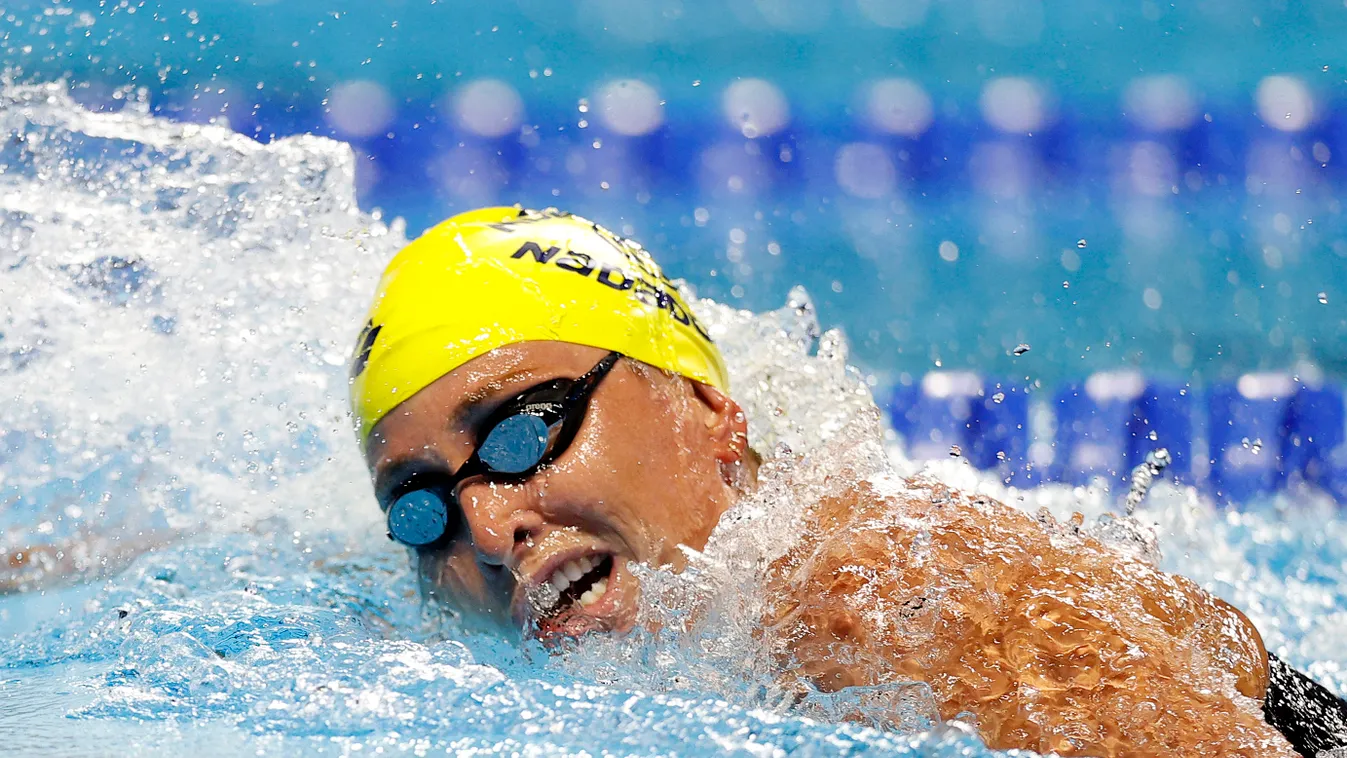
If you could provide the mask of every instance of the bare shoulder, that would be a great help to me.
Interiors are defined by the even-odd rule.
[[[1258,742],[1262,754],[1277,754],[1286,746],[1256,711],[1266,686],[1266,658],[1259,635],[1243,615],[1191,582],[1115,552],[1066,524],[1046,523],[993,499],[957,492],[934,480],[875,481],[846,487],[809,510],[805,539],[771,568],[774,606],[767,622],[794,657],[797,670],[823,689],[917,679],[931,684],[945,718],[969,709],[979,714],[981,728],[993,746],[1076,753],[1075,742],[1110,755],[1140,754],[1121,749],[1168,740],[1205,755],[1238,755],[1230,734]],[[1083,717],[1099,740],[1062,736]]]

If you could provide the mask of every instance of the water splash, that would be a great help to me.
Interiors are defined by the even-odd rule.
[[[1148,453],[1145,460],[1133,469],[1129,489],[1124,500],[1125,513],[1129,516],[1133,515],[1136,509],[1144,500],[1154,482],[1171,463],[1171,456],[1166,448],[1159,448]]]
[[[345,405],[345,360],[363,303],[381,266],[402,241],[402,232],[359,212],[353,198],[353,156],[347,146],[305,136],[264,146],[218,127],[178,124],[152,118],[134,104],[117,113],[89,113],[75,106],[61,85],[7,86],[0,95],[0,242],[0,394],[20,401],[0,405],[0,555],[32,545],[92,544],[71,566],[69,550],[41,556],[51,569],[95,572],[118,557],[114,540],[154,544],[205,529],[233,530],[271,516],[330,525],[366,511]],[[291,484],[319,479],[332,485],[321,499]],[[36,559],[30,581],[41,582],[44,565]]]

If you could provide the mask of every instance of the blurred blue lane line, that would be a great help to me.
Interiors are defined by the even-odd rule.
[[[219,120],[262,141],[305,132],[347,140],[373,163],[378,180],[362,189],[362,201],[373,205],[438,176],[430,191],[441,199],[467,195],[479,203],[514,198],[542,174],[547,191],[593,193],[606,182],[614,194],[691,193],[708,199],[827,193],[869,198],[900,195],[904,189],[934,197],[977,191],[1039,194],[1070,189],[1101,199],[1100,190],[1147,196],[1297,190],[1300,184],[1335,186],[1347,179],[1335,156],[1347,155],[1347,129],[1335,103],[1320,103],[1295,77],[1267,77],[1253,96],[1271,101],[1256,114],[1238,97],[1203,103],[1200,113],[1187,84],[1165,76],[1137,78],[1120,101],[1054,101],[1046,83],[1019,77],[991,79],[977,102],[952,100],[905,78],[858,82],[854,93],[835,92],[832,106],[793,114],[790,94],[766,80],[744,79],[698,100],[668,104],[653,86],[638,79],[613,80],[598,87],[596,96],[577,100],[526,98],[506,82],[490,79],[467,81],[440,98],[399,95],[372,81],[341,82],[325,92],[287,93],[207,86],[150,93],[155,113],[187,121]],[[80,88],[81,99],[93,108],[124,108],[126,97],[109,87]]]
[[[1120,492],[1130,473],[1153,449],[1166,448],[1174,460],[1164,474],[1173,481],[1197,486],[1223,503],[1249,502],[1292,486],[1306,485],[1322,490],[1347,506],[1347,416],[1343,385],[1306,383],[1282,373],[1247,374],[1234,383],[1219,383],[1202,390],[1174,383],[1149,380],[1137,372],[1104,372],[1052,392],[1028,390],[1005,382],[986,381],[973,372],[933,372],[908,385],[898,385],[887,396],[887,415],[909,458],[920,461],[962,457],[979,470],[994,471],[1007,484],[1023,487],[1046,481],[1076,485],[1105,484]],[[1033,403],[1050,412],[1054,432],[1049,445],[1039,445],[1028,424]],[[1199,435],[1196,415],[1205,407],[1206,437]],[[1192,455],[1206,449],[1205,465],[1194,465]]]

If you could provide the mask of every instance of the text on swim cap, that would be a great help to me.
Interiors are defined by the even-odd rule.
[[[596,267],[588,254],[569,250],[563,251],[557,246],[542,247],[539,243],[526,240],[510,258],[517,260],[530,256],[538,265],[551,265],[587,278],[597,270],[594,280],[603,285],[619,291],[631,290],[633,295],[638,301],[667,312],[674,320],[686,326],[691,326],[705,341],[712,341],[708,333],[691,312],[687,309],[664,287],[642,276],[620,268],[601,266]]]
[[[350,369],[351,378],[357,377],[364,371],[368,364],[373,347],[382,329],[382,325],[375,325],[371,319],[366,323],[359,336]]]

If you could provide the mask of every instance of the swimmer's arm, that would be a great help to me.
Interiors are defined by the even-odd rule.
[[[79,573],[65,550],[53,545],[35,545],[0,553],[0,594],[9,594],[36,590],[58,583]]]
[[[137,557],[171,541],[174,535],[163,532],[137,534],[134,538],[114,539],[84,535],[58,543],[31,545],[0,552],[0,595],[39,590],[61,584],[102,579],[122,569]]]

